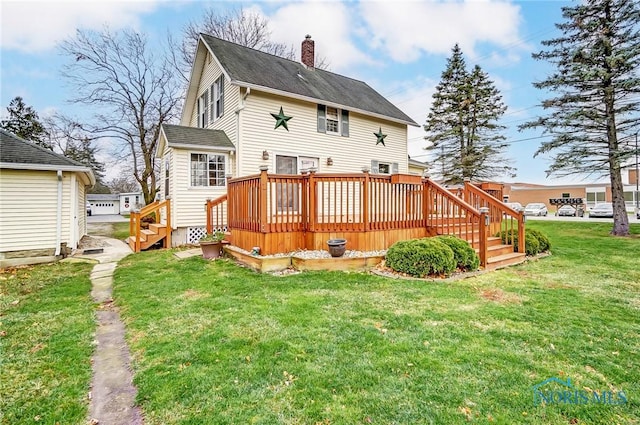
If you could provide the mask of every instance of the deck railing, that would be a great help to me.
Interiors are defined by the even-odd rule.
[[[480,212],[467,202],[431,180],[425,180],[426,194],[425,213],[426,221],[425,225],[437,229],[439,234],[449,234],[457,236],[468,241],[473,247],[478,248],[481,263],[485,265],[487,257],[487,243],[489,219],[486,213]]]
[[[409,175],[380,175],[368,173],[324,174],[309,172],[298,175],[268,174],[264,168],[260,174],[227,180],[227,195],[207,201],[207,231],[211,232],[222,228],[257,233],[277,233],[310,232],[326,233],[365,232],[417,228],[434,229],[433,233],[455,235],[468,241],[478,250],[482,264],[486,263],[488,251],[487,238],[501,230],[507,230],[509,244],[513,244],[513,235],[518,235],[519,251],[524,252],[524,217],[469,182],[455,194],[431,180]]]
[[[216,231],[226,231],[228,227],[227,216],[228,218],[227,204],[228,194],[225,194],[215,199],[207,199],[205,204],[206,218],[206,230],[208,234],[214,233]]]
[[[514,245],[514,236],[517,236],[518,252],[525,253],[525,221],[523,213],[516,211],[505,204],[485,191],[480,189],[469,181],[465,181],[463,192],[463,196],[466,202],[471,205],[475,209],[481,211],[486,211],[489,217],[490,226],[489,228],[492,235],[499,233],[504,231],[507,244]]]
[[[269,233],[299,231],[343,232],[380,230],[427,226],[439,227],[451,234],[478,233],[482,215],[471,205],[462,199],[452,196],[450,192],[431,180],[413,176],[358,174],[320,174],[313,172],[296,175],[267,174],[265,169],[261,174],[228,180],[228,195],[207,202],[207,230],[219,223],[215,209],[227,202],[229,228]]]
[[[160,223],[164,222],[166,229],[165,247],[171,247],[171,202],[169,197],[163,201],[155,201],[139,210],[130,213],[130,225],[129,232],[130,236],[134,238],[134,252],[140,252],[141,248],[141,241],[142,223],[144,218],[153,216],[153,222]]]

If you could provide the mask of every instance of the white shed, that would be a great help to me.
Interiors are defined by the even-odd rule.
[[[0,129],[0,267],[54,261],[68,254],[77,247],[80,240],[86,233],[86,188],[95,185],[95,176],[89,167],[22,139],[13,134]]]

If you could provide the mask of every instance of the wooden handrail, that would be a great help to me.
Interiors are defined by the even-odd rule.
[[[130,237],[134,237],[134,252],[140,252],[141,248],[141,223],[143,218],[152,214],[156,214],[156,218],[160,223],[160,213],[161,209],[165,208],[165,224],[166,230],[165,247],[171,247],[171,218],[170,197],[162,201],[155,201],[138,211],[134,211],[130,213],[130,222],[129,231]]]
[[[225,194],[213,200],[207,199],[205,204],[206,218],[206,230],[208,234],[214,233],[213,224],[213,208],[221,205],[228,200],[228,194]]]
[[[472,194],[477,196],[485,202],[490,209],[492,217],[492,221],[500,223],[500,231],[506,231],[505,243],[509,244],[513,244],[513,235],[516,230],[518,234],[518,252],[525,253],[525,221],[523,212],[519,212],[511,208],[490,194],[474,185],[470,182],[466,181],[464,186],[466,194]],[[517,229],[513,229],[513,220],[507,221],[503,219],[508,217],[515,218]]]

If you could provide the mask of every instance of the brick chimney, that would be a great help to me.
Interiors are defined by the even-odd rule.
[[[311,39],[311,35],[305,35],[305,39],[302,43],[301,52],[301,62],[305,65],[310,68],[314,68],[314,58],[315,54],[314,47],[315,42]]]

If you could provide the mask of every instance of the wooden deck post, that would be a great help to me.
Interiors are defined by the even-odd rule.
[[[166,231],[165,244],[165,248],[171,248],[172,225],[171,224],[171,197],[166,197]]]
[[[429,192],[429,177],[425,176],[422,182],[422,218],[421,222],[423,227],[427,227],[429,221],[428,219],[429,215],[429,211],[431,207],[431,204]]]
[[[268,194],[268,166],[260,166],[260,179],[259,200],[260,222],[259,224],[261,232],[266,233],[269,231],[269,228],[267,220],[268,216],[267,206]]]
[[[518,252],[521,253],[525,253],[525,220],[526,222],[525,217],[523,212],[519,212],[520,216],[518,222],[519,226],[518,227]]]
[[[309,231],[313,232],[316,230],[316,226],[318,217],[317,210],[317,183],[315,179],[316,170],[314,169],[309,170],[308,185],[309,211],[308,221],[305,226]]]
[[[302,226],[302,230],[306,232],[308,228],[308,221],[309,187],[309,177],[308,172],[305,170],[301,172],[302,175],[300,193],[301,191],[301,212],[300,219]]]
[[[207,198],[205,203],[206,221],[206,230],[207,234],[211,234],[212,232],[212,214],[210,205],[211,199]]]
[[[363,171],[364,175],[362,196],[363,200],[362,210],[363,212],[362,223],[363,231],[367,231],[372,230],[368,227],[370,227],[369,215],[370,205],[370,198],[369,194],[370,188],[370,178],[369,169],[365,167],[362,171]]]
[[[480,239],[479,244],[479,252],[480,262],[482,266],[486,267],[488,257],[487,230],[489,226],[489,217],[487,212],[481,210],[480,217],[480,230],[479,235]]]

